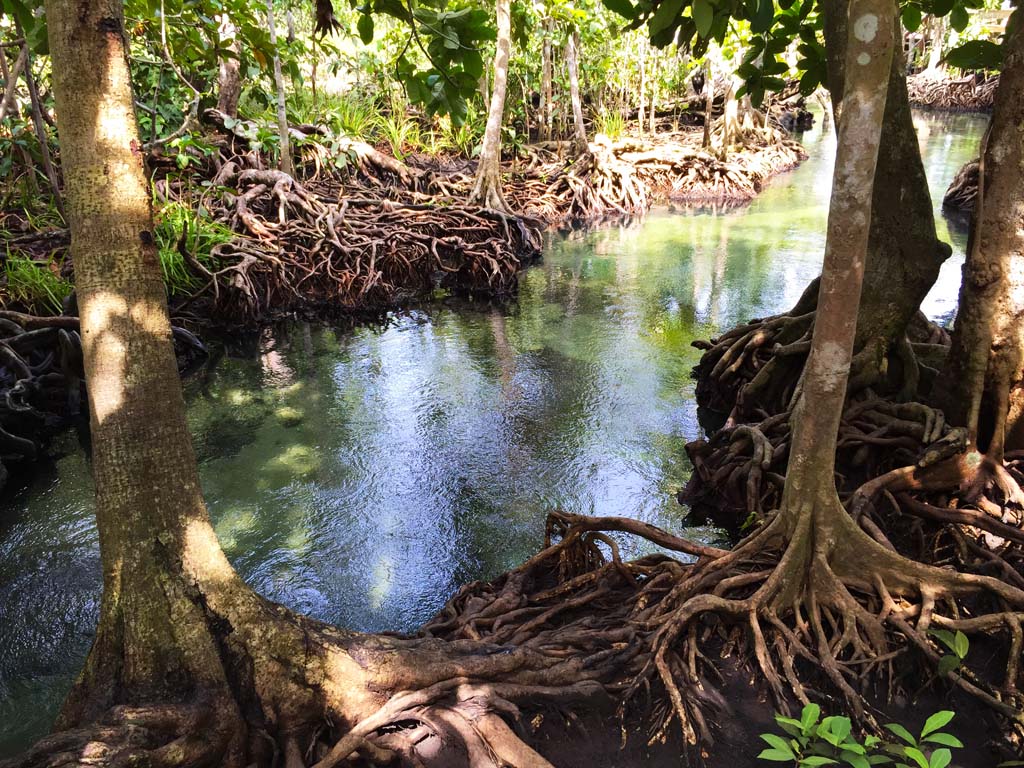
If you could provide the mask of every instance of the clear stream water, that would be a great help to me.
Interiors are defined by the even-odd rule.
[[[686,523],[673,495],[690,472],[683,445],[700,434],[689,374],[699,355],[689,344],[740,321],[787,309],[820,269],[835,139],[816,128],[803,136],[811,158],[795,171],[780,177],[750,206],[730,213],[657,211],[638,224],[550,238],[543,263],[525,273],[518,302],[499,308],[445,304],[396,316],[386,327],[338,331],[297,324],[265,334],[251,355],[228,356],[187,382],[188,416],[197,447],[204,490],[222,545],[247,581],[266,596],[318,618],[356,629],[410,631],[430,617],[463,582],[497,575],[537,551],[547,510],[634,516],[677,531]],[[88,649],[97,615],[101,582],[88,459],[71,434],[58,444],[58,456],[27,487],[0,499],[0,757],[11,754],[46,732]],[[918,115],[919,133],[936,203],[960,165],[975,156],[984,121],[976,116]],[[955,250],[925,308],[931,316],[948,320],[955,308],[965,237],[939,217],[940,230]],[[712,539],[714,530],[691,530],[688,535]]]

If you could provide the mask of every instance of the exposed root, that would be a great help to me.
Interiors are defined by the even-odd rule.
[[[726,710],[719,657],[736,656],[758,670],[780,711],[789,712],[794,704],[836,695],[870,728],[874,716],[863,695],[876,685],[892,693],[915,665],[922,670],[918,680],[932,676],[943,651],[928,630],[932,627],[992,636],[1004,644],[1010,659],[1021,649],[1024,590],[1000,578],[929,566],[909,560],[863,536],[841,507],[820,498],[774,515],[730,552],[696,544],[635,520],[554,514],[549,517],[547,546],[527,562],[493,582],[466,585],[414,639],[361,636],[332,630],[274,607],[260,608],[261,626],[238,621],[222,638],[224,649],[246,650],[251,668],[232,701],[209,706],[118,707],[87,727],[56,735],[7,766],[85,765],[118,765],[144,756],[154,765],[270,765],[331,767],[362,764],[517,766],[549,766],[532,737],[537,714],[616,708],[624,723],[648,722],[650,743],[662,741],[675,723],[690,744],[713,745],[715,720]],[[945,675],[947,682],[993,707],[1017,729],[1023,725],[1020,664],[1010,660],[1004,680],[986,680],[966,666]],[[618,554],[622,535],[636,536],[694,559],[690,564],[657,552],[626,562]],[[297,641],[305,650],[297,657],[288,648]],[[289,690],[305,691],[291,706]]]
[[[934,74],[927,71],[907,78],[908,95],[911,106],[954,111],[971,111],[986,112],[992,109],[999,80],[998,75],[988,76],[971,74],[959,79],[953,79],[943,74]]]
[[[968,214],[973,211],[978,193],[979,170],[980,164],[977,158],[966,163],[960,168],[944,194],[942,205],[944,211],[960,214]]]
[[[87,416],[82,364],[82,352],[78,318],[73,316],[39,317],[13,311],[0,311],[0,489],[8,478],[5,465],[34,460],[39,456],[46,441],[60,429]],[[206,350],[196,337],[183,328],[175,327],[174,334],[180,369],[185,371],[198,359],[205,357]]]

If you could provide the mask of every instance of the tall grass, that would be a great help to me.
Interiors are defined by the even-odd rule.
[[[72,283],[60,276],[59,264],[52,259],[44,263],[38,262],[25,255],[16,255],[7,252],[3,273],[5,285],[6,300],[43,314],[60,314],[63,309],[63,302],[73,291]]]
[[[162,273],[169,295],[184,295],[201,288],[201,280],[188,265],[178,248],[182,233],[186,231],[185,248],[201,264],[212,271],[218,269],[211,251],[217,245],[230,242],[234,236],[231,230],[223,224],[202,215],[186,204],[174,202],[166,204],[160,209],[155,233]]]
[[[625,132],[626,124],[626,120],[619,110],[610,111],[606,110],[602,110],[598,116],[596,122],[597,132],[603,134],[613,141],[622,137]]]
[[[423,143],[419,125],[406,111],[403,105],[400,110],[393,110],[391,114],[386,116],[381,115],[377,122],[380,138],[388,143],[394,156],[400,160],[404,160],[408,152],[422,149]]]

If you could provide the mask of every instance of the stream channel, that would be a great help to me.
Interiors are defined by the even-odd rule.
[[[540,547],[547,510],[633,516],[677,532],[688,524],[674,496],[691,471],[683,445],[701,434],[690,372],[700,353],[689,345],[745,320],[787,310],[821,268],[835,142],[818,124],[802,138],[811,157],[796,170],[776,178],[751,205],[737,210],[657,210],[633,225],[550,235],[543,261],[523,274],[519,300],[498,308],[449,301],[395,315],[383,326],[338,330],[298,323],[266,330],[258,340],[229,351],[186,382],[186,396],[204,490],[221,544],[246,580],[263,595],[316,618],[358,630],[414,631],[467,581],[493,577],[523,561]],[[55,443],[52,460],[0,500],[0,758],[11,755],[46,733],[88,650],[98,613],[101,578],[88,457],[71,432]],[[930,317],[948,323],[955,311],[966,233],[939,215],[941,196],[961,164],[975,157],[986,120],[979,116],[918,113],[916,119],[941,236],[955,251],[923,307]],[[686,535],[708,541],[719,538],[715,530],[690,527]]]

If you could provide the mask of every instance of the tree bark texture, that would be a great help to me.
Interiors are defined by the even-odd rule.
[[[979,189],[973,215],[952,346],[939,387],[940,402],[952,423],[968,427],[972,445],[996,454],[993,458],[1001,461],[1003,448],[1024,446],[1024,429],[1021,422],[1024,400],[1017,391],[1024,377],[1024,181],[1024,148],[1020,138],[1024,129],[1024,37],[1012,18],[1004,45],[1005,57],[979,170]]]
[[[566,50],[566,58],[570,87],[570,96],[572,105],[574,124],[573,143],[573,153],[577,155],[587,151],[588,143],[582,108],[579,79],[578,60],[579,32],[575,27],[567,33]]]
[[[873,188],[871,228],[857,339],[857,350],[874,344],[884,354],[901,336],[937,278],[940,265],[950,256],[951,248],[936,237],[933,208],[907,95],[902,51],[898,50],[893,53],[882,129],[885,139],[881,144]],[[850,66],[846,51],[848,32],[847,3],[842,0],[823,0],[823,6],[829,82],[837,128],[841,128],[846,74]]]
[[[295,173],[290,147],[290,140],[286,108],[286,97],[280,58],[277,48],[277,39],[273,4],[273,0],[267,0],[267,19],[270,43],[274,50],[273,60],[276,95],[280,153],[280,170],[293,177]]]
[[[497,34],[490,105],[474,188],[470,196],[470,202],[501,211],[508,210],[501,187],[501,139],[511,45],[510,0],[496,0],[496,20]]]

